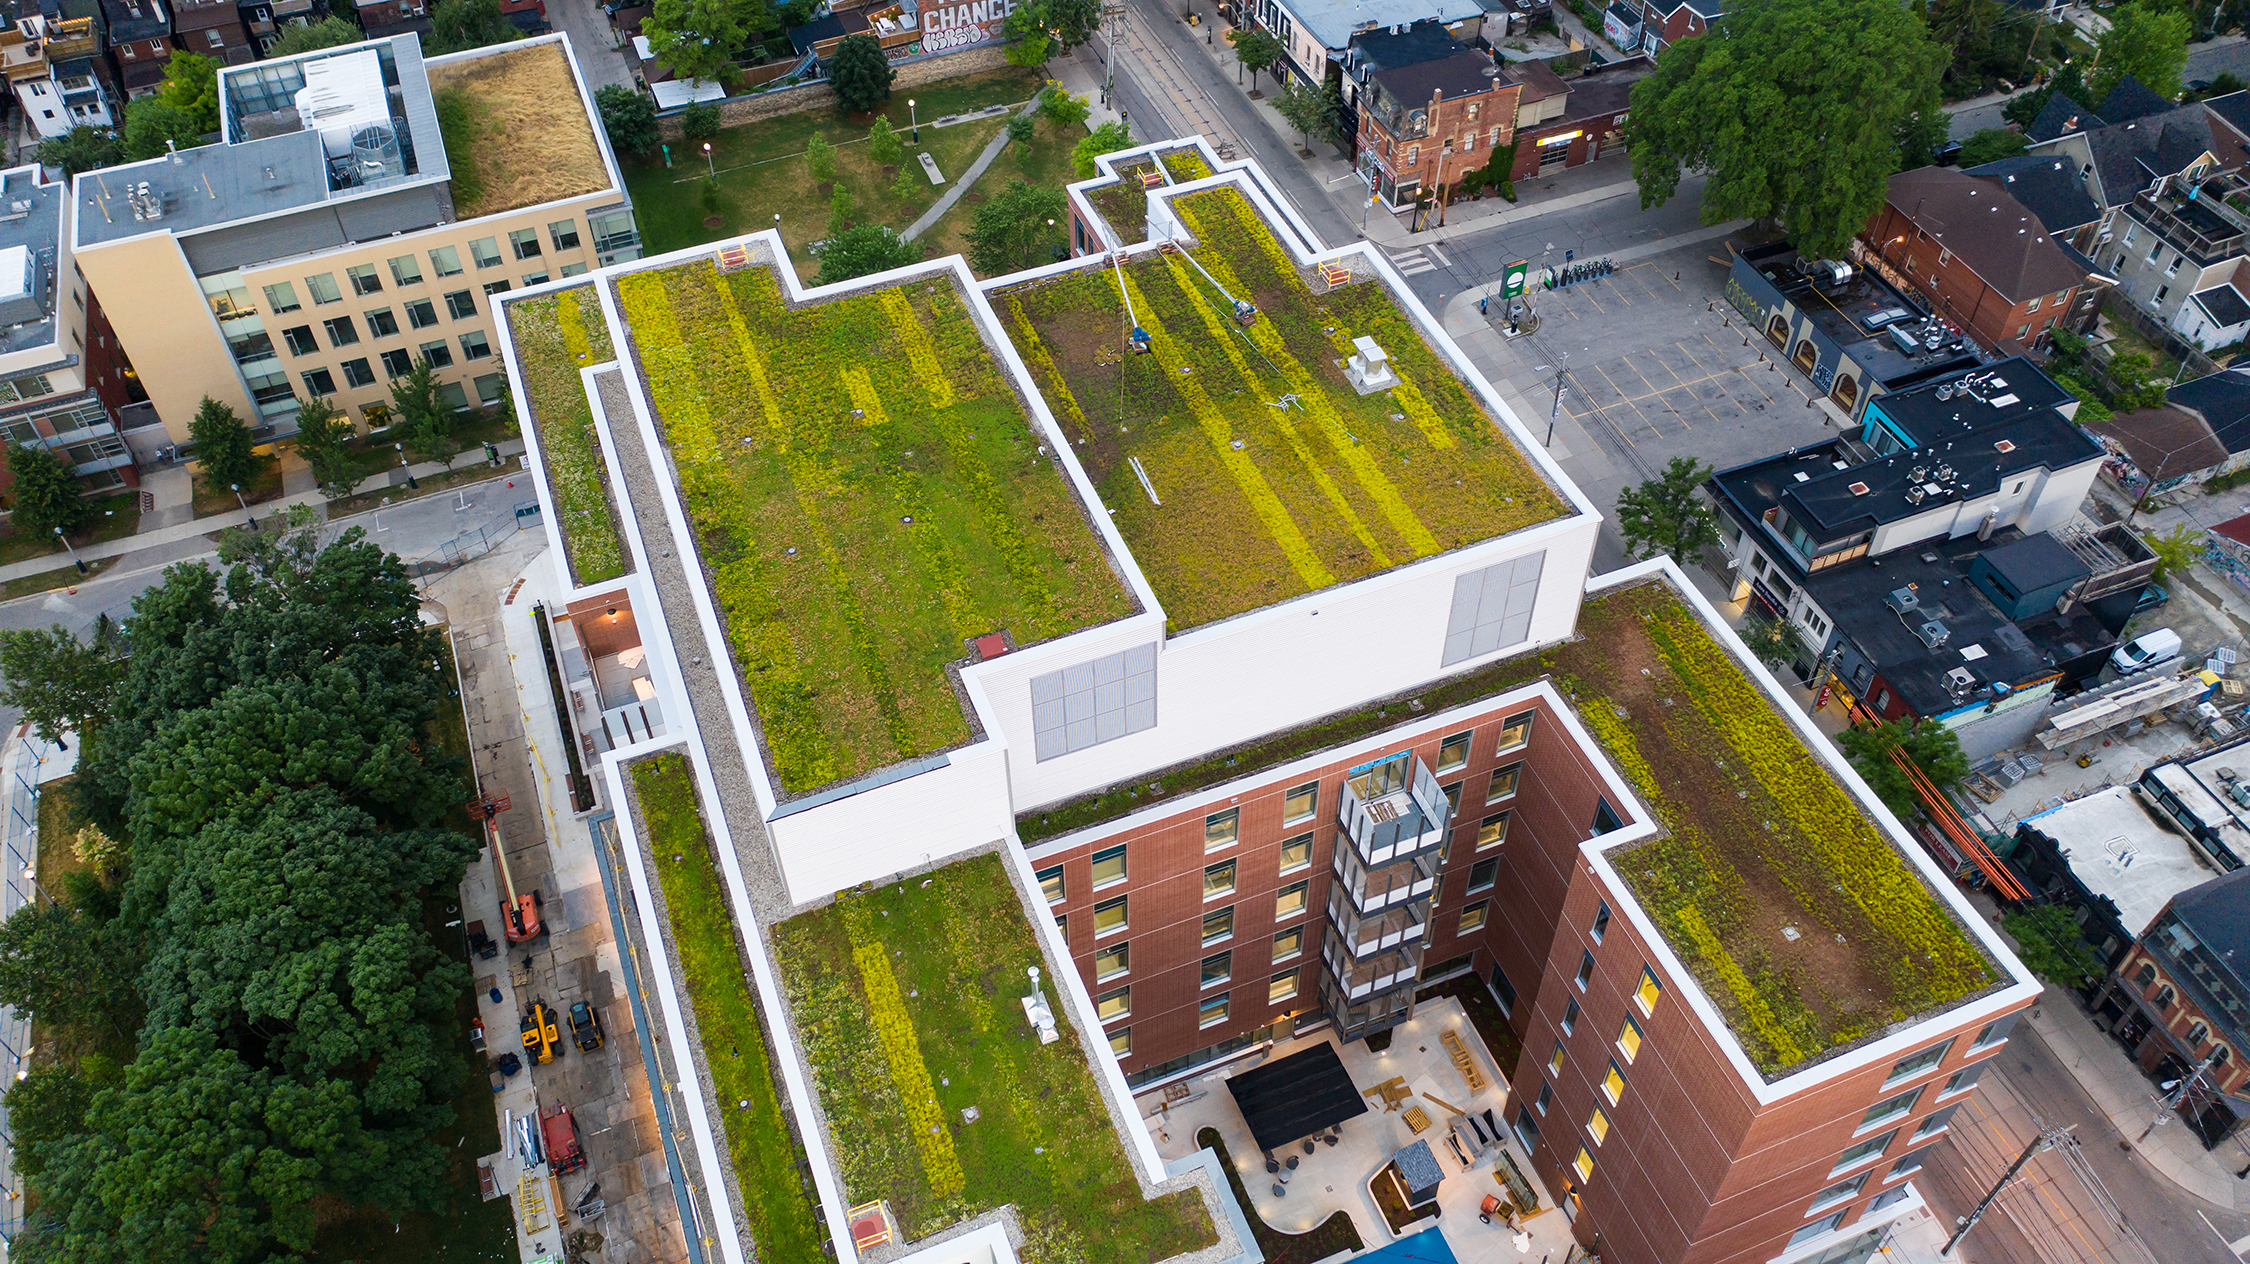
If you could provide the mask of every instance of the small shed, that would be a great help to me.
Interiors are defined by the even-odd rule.
[[[1444,1173],[1426,1140],[1418,1140],[1394,1153],[1392,1162],[1406,1190],[1410,1204],[1419,1205],[1430,1202],[1436,1198],[1438,1187],[1444,1178]]]

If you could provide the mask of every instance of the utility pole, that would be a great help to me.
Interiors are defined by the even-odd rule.
[[[2150,1124],[2136,1140],[2136,1145],[2144,1141],[2158,1127],[2172,1122],[2177,1116],[2179,1107],[2186,1101],[2198,1079],[2212,1066],[2218,1055],[2215,1051],[2182,1078],[2173,1092],[2158,1099],[2158,1108]]]
[[[2047,1127],[2033,1138],[1977,1205],[1967,1216],[1959,1218],[1957,1230],[1941,1249],[1940,1256],[1950,1256],[1954,1247],[1969,1230],[1973,1228],[2009,1183],[2036,1153],[2062,1143],[2075,1128],[2075,1124],[2061,1128]]]
[[[1556,366],[1556,377],[1554,401],[1551,407],[1549,427],[1542,447],[1551,447],[1552,437],[1558,418],[1560,401],[1565,392],[1566,364],[1569,352],[1564,351],[1560,359],[1564,361]]]
[[[1122,2],[1104,6],[1103,15],[1107,23],[1107,34],[1104,45],[1104,83],[1101,102],[1105,107],[1114,108],[1114,49],[1127,17],[1126,7]]]

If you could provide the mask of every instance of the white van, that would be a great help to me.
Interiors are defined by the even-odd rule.
[[[2114,651],[2110,661],[2111,666],[2118,674],[2130,674],[2178,657],[2182,648],[2181,638],[2169,628],[2161,628],[2146,633]]]

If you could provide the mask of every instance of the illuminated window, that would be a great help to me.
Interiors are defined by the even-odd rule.
[[[1127,876],[1126,849],[1123,845],[1094,853],[1092,860],[1092,885],[1096,890],[1125,880]]]
[[[1227,895],[1235,889],[1237,865],[1235,861],[1231,860],[1205,867],[1203,884],[1203,898],[1207,900]]]
[[[1093,911],[1094,927],[1097,937],[1125,929],[1128,923],[1128,910],[1127,897],[1120,896],[1096,905]]]
[[[1300,925],[1280,932],[1274,937],[1272,961],[1277,962],[1285,961],[1299,955],[1303,952],[1304,927]]]
[[[1050,904],[1062,902],[1066,899],[1063,867],[1059,865],[1037,871],[1037,875],[1044,898]]]
[[[1239,839],[1239,809],[1230,808],[1207,816],[1205,824],[1205,848],[1207,852],[1233,845]]]
[[[1315,782],[1297,787],[1285,793],[1283,819],[1285,824],[1298,822],[1312,817],[1316,813],[1319,784]]]
[[[1607,1071],[1600,1084],[1601,1091],[1614,1106],[1619,1102],[1625,1087],[1625,1080],[1615,1060],[1608,1064]]]
[[[1443,740],[1439,748],[1436,770],[1440,774],[1460,769],[1468,762],[1472,733],[1461,733]]]
[[[1582,1145],[1578,1150],[1577,1154],[1571,1164],[1571,1168],[1578,1176],[1581,1181],[1590,1179],[1594,1167],[1592,1155],[1588,1147]]]
[[[1285,874],[1309,867],[1312,861],[1313,834],[1307,833],[1284,841],[1281,846],[1279,858],[1279,872]]]
[[[1654,1006],[1663,993],[1663,986],[1649,967],[1645,965],[1634,993],[1634,1000],[1645,1014],[1653,1014]]]
[[[1277,920],[1297,915],[1305,910],[1308,901],[1309,879],[1280,888],[1276,896],[1276,907],[1275,916]]]
[[[1642,1030],[1636,1021],[1627,1015],[1624,1021],[1617,1040],[1617,1047],[1629,1065],[1635,1058],[1644,1040]]]
[[[1293,968],[1274,975],[1269,980],[1269,1004],[1276,1004],[1291,998],[1297,994],[1299,986],[1299,969]]]
[[[1512,797],[1517,791],[1523,764],[1519,762],[1497,770],[1491,774],[1486,800],[1488,804],[1498,802]]]
[[[1096,981],[1102,981],[1128,973],[1130,969],[1130,944],[1123,942],[1096,950],[1093,960]]]
[[[1597,1105],[1593,1108],[1587,1124],[1587,1133],[1595,1146],[1599,1146],[1605,1140],[1610,1127],[1609,1116]]]
[[[1206,1028],[1226,1022],[1229,1012],[1229,996],[1223,994],[1203,1001],[1199,1006],[1198,1021],[1199,1028]]]
[[[1109,1033],[1108,1038],[1109,1046],[1113,1056],[1122,1058],[1131,1054],[1131,1029],[1129,1025]]]
[[[1496,754],[1503,754],[1527,745],[1536,712],[1526,712],[1507,718],[1501,730]]]
[[[1131,1011],[1130,986],[1125,986],[1100,994],[1096,998],[1097,1015],[1104,1022],[1129,1015]]]
[[[1225,940],[1232,936],[1234,909],[1232,905],[1206,915],[1202,920],[1201,928],[1202,942],[1207,945]]]
[[[1480,901],[1462,909],[1459,920],[1458,933],[1465,934],[1481,928],[1486,922],[1489,906],[1489,901]]]
[[[1477,840],[1477,849],[1481,850],[1501,844],[1505,838],[1511,813],[1505,811],[1484,817],[1480,824]]]
[[[1565,1050],[1562,1042],[1558,1040],[1555,1044],[1548,1060],[1548,1069],[1550,1074],[1559,1074],[1565,1060]]]

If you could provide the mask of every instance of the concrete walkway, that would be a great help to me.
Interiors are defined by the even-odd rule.
[[[196,539],[230,527],[243,526],[254,517],[271,518],[284,513],[292,505],[326,506],[327,497],[315,489],[288,495],[244,509],[239,508],[76,549],[75,558],[86,562],[124,556]],[[488,464],[480,445],[457,455],[451,462],[426,461],[409,467],[415,478],[435,477],[448,472]],[[70,557],[45,556],[0,566],[0,582],[53,571],[70,564]],[[354,490],[354,495],[368,494],[404,484],[399,471],[395,469],[362,480]],[[496,444],[504,463],[525,450],[525,444],[518,438]]]
[[[910,242],[936,224],[978,180],[1011,141],[1005,129],[990,141],[965,173],[958,176],[951,187],[921,216],[900,235]],[[1038,109],[1041,98],[1035,95],[1015,117],[1028,117]]]

